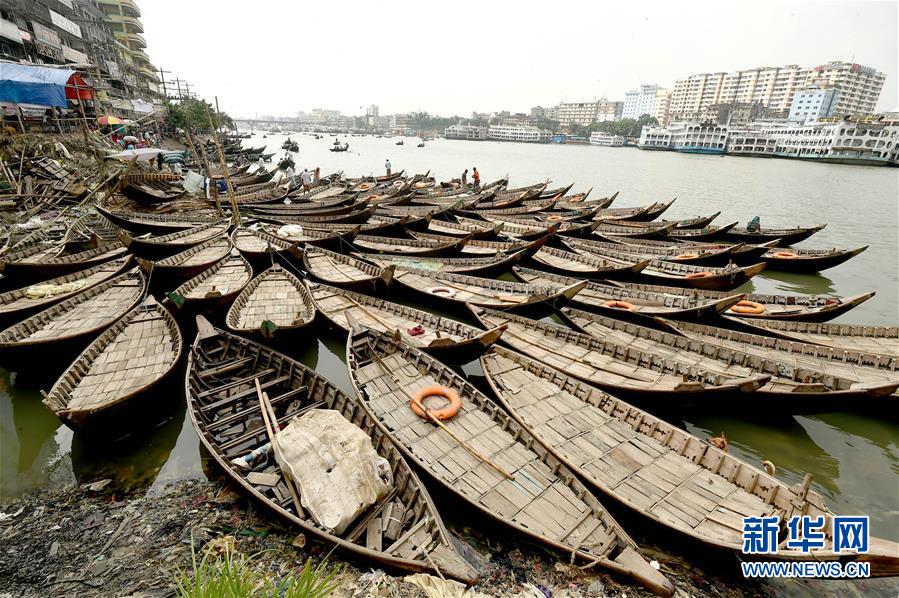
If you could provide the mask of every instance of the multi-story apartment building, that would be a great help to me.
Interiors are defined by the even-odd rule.
[[[618,120],[622,118],[623,107],[624,103],[620,101],[610,101],[604,98],[597,101],[597,107],[596,122],[601,122]]]
[[[443,135],[448,139],[486,140],[488,131],[489,130],[485,127],[466,125],[460,123],[446,128]]]
[[[623,104],[622,117],[627,118],[636,119],[643,115],[654,115],[657,93],[660,89],[658,85],[645,84],[640,86],[640,89],[626,92]]]
[[[844,62],[832,62],[818,67],[802,67],[794,64],[781,67],[762,67],[727,73],[721,72],[692,75],[676,82],[671,97],[669,112],[673,115],[699,111],[711,105],[737,102],[750,104],[759,103],[768,108],[787,114],[795,93],[814,83],[830,85],[840,91],[835,113],[851,114],[872,112],[878,100],[886,76],[872,68]]]
[[[587,126],[596,121],[597,113],[597,102],[563,102],[558,105],[558,115],[557,119],[562,126],[576,125]]]
[[[487,139],[503,141],[538,142],[548,142],[551,137],[551,133],[547,131],[530,126],[521,126],[491,125],[487,133]]]
[[[146,41],[143,36],[143,28],[140,18],[140,11],[134,0],[99,0],[99,5],[105,13],[105,21],[113,36],[121,64],[126,72],[124,76],[130,83],[133,78],[133,84],[138,94],[146,99],[161,97],[163,91],[160,87],[160,80],[156,69],[150,61],[145,49]]]
[[[803,122],[813,122],[833,115],[839,94],[835,88],[822,88],[816,85],[812,85],[805,89],[796,93],[791,104],[788,120]]]
[[[667,89],[658,88],[656,92],[656,96],[653,111],[650,115],[657,120],[660,125],[665,126],[668,124],[669,118],[671,91]]]

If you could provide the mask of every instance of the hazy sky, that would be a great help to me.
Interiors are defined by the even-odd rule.
[[[624,93],[644,82],[671,86],[676,79],[695,73],[792,64],[811,66],[834,60],[853,61],[876,68],[888,75],[877,109],[890,111],[898,106],[899,42],[897,2],[835,1],[811,2],[741,0],[708,2],[634,0],[610,2],[566,1],[500,2],[456,0],[439,2],[315,2],[207,0],[139,0],[151,62],[184,79],[208,100],[218,94],[221,109],[239,117],[262,113],[288,115],[317,108],[339,109],[345,114],[360,114],[368,104],[378,104],[382,114],[420,110],[443,115],[504,110],[527,112],[532,106],[600,97],[623,101]]]

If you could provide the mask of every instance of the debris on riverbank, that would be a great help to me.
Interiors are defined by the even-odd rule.
[[[246,497],[217,482],[192,480],[174,483],[156,494],[128,498],[110,492],[107,481],[101,481],[60,490],[42,490],[0,507],[0,595],[25,596],[67,595],[90,596],[173,596],[179,568],[190,569],[192,541],[200,553],[231,543],[238,554],[255,555],[254,564],[275,580],[299,573],[308,558],[317,565],[331,550],[260,514]],[[500,546],[492,540],[489,545],[476,537],[465,537],[466,556],[479,562],[482,580],[472,591],[491,596],[649,596],[646,591],[600,571],[584,571],[569,565],[566,558],[511,541]],[[719,579],[679,558],[654,550],[647,550],[647,558],[655,559],[677,587],[679,596],[713,596],[774,595],[758,584]],[[339,567],[337,596],[422,596],[427,595],[401,572],[360,569],[361,562],[346,563],[336,554],[329,557],[330,564]]]

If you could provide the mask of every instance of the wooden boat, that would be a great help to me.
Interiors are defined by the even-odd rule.
[[[823,413],[837,411],[864,411],[893,406],[899,401],[899,396],[889,397],[899,386],[899,375],[893,373],[893,380],[868,376],[864,381],[859,381],[859,375],[844,379],[831,368],[827,371],[817,369],[810,359],[796,367],[794,359],[782,360],[772,352],[759,356],[745,350],[730,348],[706,341],[698,342],[675,328],[670,332],[648,329],[637,324],[624,322],[596,314],[563,307],[562,313],[567,323],[580,331],[598,338],[614,338],[620,350],[625,352],[651,344],[651,350],[664,358],[675,359],[686,367],[714,375],[745,378],[757,373],[771,374],[771,379],[754,394],[751,406],[777,408],[782,414]],[[734,405],[739,401],[729,400],[723,409],[743,409],[747,406]]]
[[[178,308],[199,313],[226,305],[230,305],[252,279],[253,273],[251,265],[236,249],[232,249],[230,254],[167,294],[167,299]]]
[[[471,306],[471,311],[484,327],[494,327],[505,323],[508,327],[501,340],[505,344],[569,375],[585,381],[624,399],[671,411],[698,408],[713,411],[738,402],[743,409],[748,405],[742,398],[752,399],[760,388],[770,380],[770,375],[751,374],[745,377],[731,376],[694,367],[692,363],[685,362],[649,349],[627,348],[617,342],[617,336],[602,339],[558,325],[539,322],[513,314]]]
[[[497,276],[507,271],[515,264],[522,260],[526,251],[522,250],[511,254],[503,254],[491,257],[433,257],[390,255],[374,255],[357,253],[352,255],[368,260],[384,268],[391,266],[410,269],[423,270],[433,272],[451,272],[482,276]]]
[[[635,215],[619,218],[619,220],[626,221],[643,222],[647,222],[655,220],[670,208],[676,200],[676,197],[666,203],[662,202],[656,202],[649,207],[649,209],[644,212]]]
[[[667,244],[648,244],[628,243],[633,239],[623,239],[616,241],[606,239],[596,234],[593,238],[576,240],[577,246],[595,248],[600,255],[606,252],[613,256],[617,255],[622,256],[628,255],[643,259],[661,259],[678,263],[694,265],[712,265],[720,263],[727,263],[735,248],[742,247],[738,245],[726,245],[718,246],[713,249],[707,249],[702,245],[694,245],[688,246],[675,243]],[[656,243],[650,240],[646,243]]]
[[[745,228],[740,229],[735,227],[728,231],[723,237],[724,240],[735,242],[743,242],[749,244],[755,244],[777,240],[780,246],[787,246],[795,244],[807,239],[817,232],[825,228],[827,224],[823,224],[811,227],[781,228],[771,228],[765,227],[759,232],[749,232]]]
[[[313,246],[336,250],[352,248],[352,241],[361,231],[363,225],[349,225],[343,230],[321,230],[314,228],[303,227],[301,233],[291,236],[286,236],[280,226],[266,225],[261,228],[263,240],[269,235],[289,244],[301,244],[305,246]]]
[[[379,207],[375,205],[344,214],[337,215],[307,216],[301,215],[281,216],[278,218],[286,221],[293,222],[301,224],[305,227],[316,228],[321,224],[361,224],[368,221]]]
[[[15,290],[0,294],[0,329],[29,317],[53,305],[84,291],[121,273],[132,266],[132,258],[128,254],[116,259],[32,286],[24,286]]]
[[[709,216],[698,216],[693,218],[676,221],[664,220],[658,221],[661,223],[667,224],[674,221],[676,225],[676,230],[683,229],[703,229],[709,227],[714,220],[721,214],[721,210]]]
[[[494,239],[503,231],[505,224],[501,223],[497,224],[489,222],[472,221],[465,221],[465,219],[461,219],[457,222],[430,219],[422,225],[414,228],[430,233],[456,237],[465,237],[469,236],[473,239]]]
[[[535,242],[526,242],[523,240],[514,239],[510,241],[502,240],[490,240],[469,238],[467,242],[458,253],[463,256],[467,255],[474,256],[491,256],[500,253],[508,253],[518,251]],[[449,243],[460,238],[456,237],[415,231],[410,231],[409,235],[415,239],[441,243]],[[540,243],[541,247],[546,241]]]
[[[181,356],[182,338],[178,326],[171,314],[150,296],[107,329],[83,351],[44,397],[43,403],[73,430],[102,429],[121,417],[124,412],[135,413],[136,403],[147,391],[163,382],[175,369]],[[122,432],[121,427],[115,426],[115,432]]]
[[[252,264],[256,267],[266,267],[272,263],[275,256],[285,256],[295,244],[271,234],[260,228],[249,228],[240,226],[234,229],[231,234],[230,239],[231,244]]]
[[[850,352],[850,360],[853,353],[875,356],[886,356],[894,359],[899,358],[899,327],[875,326],[867,326],[863,325],[796,321],[752,320],[753,331],[805,343],[813,344]]]
[[[353,322],[383,332],[395,335],[403,341],[436,357],[445,362],[456,363],[466,363],[478,357],[499,339],[504,329],[500,327],[485,331],[451,319],[413,308],[347,290],[307,281],[306,284],[319,311],[336,327],[349,333]]]
[[[463,274],[420,270],[398,269],[394,276],[394,281],[414,295],[423,296],[426,301],[454,305],[463,307],[467,304],[501,309],[538,318],[550,315],[574,297],[587,285],[587,281],[579,281],[563,286],[550,286],[491,279]]]
[[[185,213],[176,217],[157,214],[117,211],[113,211],[98,205],[94,207],[98,212],[117,226],[137,234],[166,234],[188,229],[220,219],[212,214],[200,216],[191,211],[189,218]]]
[[[732,310],[725,311],[725,315],[741,319],[752,319],[753,321],[786,320],[810,322],[825,322],[843,314],[874,296],[874,291],[864,294],[845,298],[822,296],[803,295],[745,294],[743,299],[762,305],[762,313],[737,313]],[[644,297],[653,301],[664,303],[676,296],[688,297],[694,300],[707,299],[719,299],[733,295],[723,291],[682,288],[649,284],[631,283],[622,283],[614,281],[609,284],[619,286],[622,290],[622,298],[630,302],[630,298]]]
[[[652,223],[646,226],[633,226],[619,223],[618,221],[601,221],[599,225],[593,230],[602,235],[615,235],[621,237],[640,239],[666,239],[669,234],[675,229],[676,224],[660,224]]]
[[[561,197],[565,195],[573,187],[574,183],[572,181],[569,185],[552,189],[543,189],[538,197],[544,198],[557,196]],[[589,191],[586,193],[589,194]]]
[[[617,279],[680,287],[729,291],[740,286],[764,269],[765,263],[742,267],[732,264],[719,268],[708,266],[695,266],[677,262],[658,259],[652,259],[645,267],[635,272],[622,272]],[[631,254],[586,243],[576,240],[566,243],[580,254],[589,254],[602,259],[623,261],[636,259]]]
[[[760,257],[765,264],[768,269],[787,272],[806,273],[814,273],[837,266],[866,250],[867,246],[845,250],[795,249],[771,249]]]
[[[727,234],[739,223],[734,222],[721,226],[711,226],[699,229],[675,229],[668,232],[668,237],[673,240],[691,243],[694,242],[708,242],[722,240],[727,240]],[[752,241],[747,240],[741,242],[751,243]]]
[[[571,305],[583,310],[637,322],[652,327],[654,323],[654,318],[661,317],[677,320],[693,321],[702,320],[711,315],[719,315],[744,298],[742,294],[726,295],[716,299],[702,299],[685,296],[667,296],[660,298],[650,293],[628,292],[621,287],[591,282],[569,301]],[[544,272],[515,266],[512,273],[519,279],[530,284],[562,287],[578,282],[577,278]]]
[[[237,333],[258,335],[261,339],[284,341],[298,331],[311,324],[315,316],[315,306],[307,289],[299,279],[278,264],[274,264],[268,269],[250,281],[237,297],[228,312],[225,321],[229,330]]]
[[[117,240],[121,229],[94,209],[91,208],[69,225],[63,238],[66,253],[75,253],[94,248],[101,242],[111,242]]]
[[[385,290],[392,282],[396,266],[392,265],[380,266],[359,257],[350,256],[318,248],[311,247],[306,249],[302,257],[303,263],[306,270],[313,278],[331,285],[363,293],[375,293]]]
[[[741,554],[744,541],[742,518],[776,515],[784,522],[796,514],[830,519],[834,516],[818,493],[810,489],[811,475],[807,475],[801,484],[789,485],[667,422],[524,355],[497,347],[481,357],[481,365],[491,387],[512,418],[585,482],[590,489],[612,499],[667,530],[674,531],[714,549]],[[780,545],[776,559],[788,561],[870,561],[872,575],[895,575],[899,548],[893,541],[871,538],[871,551],[865,554],[836,554],[824,551],[803,552]],[[832,523],[828,520],[824,527],[831,531]]]
[[[562,553],[576,561],[600,566],[631,577],[660,595],[672,595],[674,587],[640,555],[636,546],[595,497],[578,480],[571,470],[554,457],[531,435],[487,397],[445,365],[393,337],[370,330],[357,331],[348,338],[347,359],[351,380],[361,402],[383,432],[391,437],[403,453],[457,500],[518,533]],[[454,417],[442,423],[443,431],[409,409],[409,398],[436,382],[459,394],[462,408]],[[492,467],[476,456],[490,453]],[[443,465],[452,462],[452,471]]]
[[[63,363],[68,364],[92,340],[104,329],[139,304],[146,291],[146,281],[139,269],[136,268],[88,288],[75,295],[13,325],[0,332],[0,365],[9,371],[36,371]]]
[[[536,268],[550,272],[587,279],[610,279],[619,278],[630,279],[649,265],[649,260],[639,260],[635,259],[625,260],[603,258],[585,253],[576,253],[555,248],[544,246],[527,260]]]
[[[137,262],[145,272],[163,280],[178,279],[182,280],[193,277],[214,264],[229,254],[231,248],[231,244],[227,236],[219,236],[169,257],[154,261],[137,257]]]
[[[189,413],[200,440],[222,470],[245,492],[268,511],[310,536],[333,545],[355,556],[393,568],[444,575],[468,583],[475,583],[477,575],[456,552],[441,518],[425,488],[386,434],[379,429],[353,396],[349,396],[324,377],[293,359],[262,345],[214,328],[204,319],[198,318],[198,334],[190,350],[185,385]],[[259,450],[270,441],[261,418],[260,404],[254,384],[256,379],[268,397],[279,425],[315,409],[335,409],[369,435],[376,452],[388,461],[394,477],[394,489],[340,536],[328,532],[293,502],[280,467],[270,455],[250,470],[239,467],[232,461]]]
[[[160,236],[146,235],[136,237],[124,231],[120,233],[120,239],[132,253],[147,258],[158,258],[174,254],[226,234],[229,226],[228,222],[218,222],[200,225],[196,227]]]
[[[396,254],[408,256],[437,257],[458,255],[469,241],[471,237],[451,238],[447,241],[438,241],[427,239],[400,239],[367,235],[359,235],[353,240],[353,245],[366,253],[381,254]]]
[[[95,248],[71,254],[65,254],[63,244],[47,246],[35,245],[21,251],[0,256],[0,272],[5,277],[22,283],[38,281],[64,276],[124,256],[128,251],[120,241],[99,243]]]
[[[317,217],[329,217],[344,216],[348,214],[355,214],[368,208],[368,200],[352,200],[352,203],[346,203],[342,200],[332,200],[338,205],[320,206],[313,204],[299,204],[264,206],[258,206],[253,209],[253,214],[278,217],[283,216],[291,216],[300,218]]]

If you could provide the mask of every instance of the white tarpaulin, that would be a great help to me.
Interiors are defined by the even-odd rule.
[[[145,113],[151,113],[154,111],[154,107],[152,103],[139,99],[131,100],[134,112]]]
[[[334,410],[313,409],[301,417],[294,419],[275,437],[280,452],[279,465],[297,484],[303,506],[317,523],[336,534],[342,534],[360,514],[388,494],[393,483],[389,462],[376,453],[367,434]]]
[[[205,179],[197,173],[193,171],[187,171],[185,178],[182,184],[185,190],[190,193],[193,193],[199,190],[203,186]]]
[[[157,154],[164,152],[164,150],[157,148],[141,148],[139,149],[127,150],[106,156],[110,159],[119,159],[125,161],[129,161],[136,157],[138,161],[148,161],[156,158]]]

